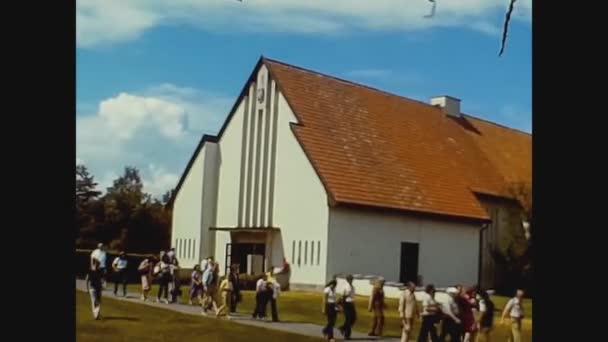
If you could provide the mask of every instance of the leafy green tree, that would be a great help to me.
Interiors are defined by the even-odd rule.
[[[115,179],[104,195],[100,197],[100,192],[95,189],[97,185],[84,166],[77,168],[77,234],[76,245],[81,248],[93,248],[98,241],[108,244],[110,249],[117,250],[124,250],[134,253],[142,253],[155,252],[169,247],[169,239],[171,219],[171,209],[166,205],[172,195],[173,189],[163,195],[161,200],[155,199],[143,191],[144,185],[139,170],[134,167],[126,167],[122,175]]]
[[[76,166],[75,193],[76,198],[75,225],[75,233],[77,238],[80,239],[79,245],[89,245],[92,243],[90,239],[94,234],[96,221],[94,215],[92,215],[93,209],[98,203],[101,192],[97,190],[98,183],[94,182],[94,176],[90,173],[85,165],[80,164]]]

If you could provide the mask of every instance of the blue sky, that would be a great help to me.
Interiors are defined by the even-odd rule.
[[[516,3],[516,13],[511,25],[505,55],[497,57],[504,14],[509,0],[437,0],[436,16],[430,19],[422,18],[431,10],[431,3],[424,0],[307,0],[197,0],[131,0],[77,0],[77,160],[87,164],[103,188],[109,186],[125,165],[137,166],[142,172],[145,189],[156,196],[175,186],[202,134],[217,132],[260,55],[337,76],[423,101],[435,95],[451,95],[461,98],[463,112],[526,131],[531,132],[531,0],[521,0]]]

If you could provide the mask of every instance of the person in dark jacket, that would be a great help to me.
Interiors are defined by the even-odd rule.
[[[495,305],[491,299],[487,291],[481,291],[479,295],[480,296],[479,305],[480,310],[481,314],[479,325],[480,331],[478,340],[481,341],[487,342],[491,341],[491,332],[494,324],[494,315]]]
[[[235,313],[237,308],[237,304],[241,301],[240,284],[239,271],[240,268],[238,264],[233,264],[231,270],[233,271],[229,274],[232,278],[233,289],[232,296],[231,306],[230,309],[231,313]]]
[[[384,279],[379,279],[373,288],[372,293],[369,299],[368,311],[373,313],[372,325],[370,333],[368,333],[368,336],[382,336],[382,333],[384,325],[384,310],[386,305],[385,300],[384,292],[383,288],[385,281]]]

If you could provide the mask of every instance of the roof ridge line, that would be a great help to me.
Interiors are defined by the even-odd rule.
[[[278,60],[262,56],[262,60],[279,64],[306,72],[312,73],[318,75],[363,88],[399,98],[431,107],[437,109],[437,107],[426,102],[408,97],[364,84],[335,76],[311,69],[292,64]],[[483,118],[461,112],[462,115],[483,121],[494,125],[530,136],[532,136],[532,134],[516,128],[511,127]],[[449,96],[448,94],[443,96]]]
[[[414,102],[431,107],[432,108],[437,109],[437,107],[421,100],[418,100],[377,88],[361,83],[342,78],[307,68],[295,65],[285,62],[273,59],[267,57],[263,57],[263,60],[279,64],[306,72],[315,74],[349,84],[356,86],[388,95],[396,97],[409,101]]]

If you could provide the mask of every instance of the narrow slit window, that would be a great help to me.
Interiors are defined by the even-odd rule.
[[[299,267],[301,264],[301,252],[302,244],[300,239],[298,242],[298,258],[297,263]]]
[[[310,261],[310,265],[314,265],[314,249],[315,251],[314,245],[314,241],[311,241],[311,246]]]
[[[317,265],[321,264],[320,263],[320,249],[321,251],[320,245],[321,241],[319,241],[321,240],[317,241]]]
[[[294,239],[292,242],[292,256],[291,260],[292,264],[295,264],[296,262],[295,256],[296,246],[296,242]]]
[[[308,259],[308,241],[305,241],[304,258],[304,263],[306,266]]]

